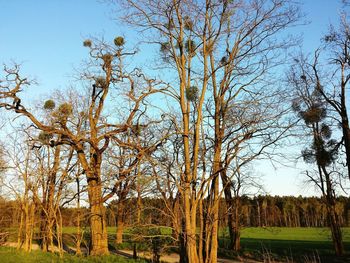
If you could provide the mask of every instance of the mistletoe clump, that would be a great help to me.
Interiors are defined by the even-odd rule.
[[[92,45],[92,41],[90,39],[86,39],[85,41],[84,39],[83,46],[85,47],[89,47],[89,49]]]
[[[53,137],[52,134],[47,133],[43,131],[41,131],[38,136],[38,140],[44,143],[48,143],[52,138]]]
[[[102,59],[106,65],[110,65],[112,63],[113,59],[113,55],[109,53],[107,53],[103,55],[102,58]]]
[[[55,107],[55,102],[52,100],[48,100],[46,101],[45,101],[44,105],[44,109],[47,110],[53,110]]]
[[[118,47],[120,47],[124,45],[125,43],[125,41],[123,37],[119,36],[114,39],[114,44]]]
[[[196,100],[198,96],[198,87],[196,86],[193,86],[186,88],[186,98],[188,101],[192,101],[192,102]]]

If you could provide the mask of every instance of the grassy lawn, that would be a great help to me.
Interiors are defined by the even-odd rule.
[[[146,262],[146,261],[126,259],[115,255],[104,256],[94,257],[90,256],[88,257],[80,256],[76,256],[65,254],[63,258],[59,258],[59,256],[55,254],[50,253],[46,253],[39,251],[33,251],[29,253],[23,251],[19,251],[13,248],[4,247],[0,247],[0,262],[13,263],[38,263],[36,262],[45,263],[61,262],[78,263],[103,263],[123,263],[142,262]]]

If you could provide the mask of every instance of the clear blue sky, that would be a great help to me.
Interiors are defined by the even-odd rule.
[[[0,0],[0,63],[8,63],[12,61],[22,63],[24,72],[37,79],[40,85],[31,92],[35,97],[41,93],[47,93],[51,90],[63,88],[69,84],[73,66],[77,67],[87,54],[87,50],[82,45],[83,40],[91,36],[102,36],[111,40],[118,35],[125,35],[129,44],[133,44],[140,40],[135,33],[129,31],[126,27],[116,20],[111,19],[118,17],[112,11],[110,6],[94,0]],[[330,23],[336,23],[341,9],[341,0],[300,0],[303,4],[303,10],[306,14],[310,24],[292,29],[297,33],[303,33],[304,37],[303,49],[307,52],[311,52],[320,45],[320,38],[326,33]],[[300,188],[303,177],[298,175],[299,171],[290,169],[276,170],[270,168],[266,170],[267,175],[265,179],[266,189],[272,194],[308,194]],[[149,55],[149,50],[141,50],[145,55]]]

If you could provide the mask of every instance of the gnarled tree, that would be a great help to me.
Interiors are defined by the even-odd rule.
[[[88,40],[84,41],[84,46],[90,49],[90,66],[83,74],[83,79],[89,83],[88,95],[84,99],[88,105],[86,110],[75,108],[68,102],[60,104],[52,113],[52,123],[46,123],[36,116],[22,103],[21,92],[31,82],[26,78],[22,77],[20,73],[20,66],[4,67],[4,76],[0,84],[0,107],[17,113],[28,118],[36,128],[52,136],[50,142],[53,147],[62,144],[70,146],[74,151],[85,174],[87,184],[88,199],[90,207],[91,248],[90,253],[94,255],[109,254],[108,245],[104,203],[115,194],[116,189],[112,188],[111,192],[105,195],[103,193],[103,177],[101,170],[104,154],[109,145],[111,140],[122,143],[116,136],[133,128],[134,121],[144,104],[142,104],[149,95],[158,91],[154,88],[158,83],[148,79],[138,69],[128,74],[123,67],[123,58],[134,54],[134,52],[126,52],[124,48],[124,41],[123,37],[117,37],[112,45],[102,42]],[[106,104],[114,102],[110,99],[110,92],[119,90],[121,98],[125,98],[129,106],[124,112],[124,115],[114,119],[105,113]],[[140,151],[141,156],[143,151]]]

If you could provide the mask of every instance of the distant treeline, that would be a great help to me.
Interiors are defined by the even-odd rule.
[[[274,227],[328,227],[326,206],[321,198],[317,197],[271,196],[268,195],[252,197],[244,196],[240,197],[240,222],[243,227]],[[162,199],[154,198],[143,198],[143,204],[142,223],[149,225],[161,225],[171,227],[171,221],[166,208]],[[20,207],[17,201],[7,200],[0,197],[0,227],[16,227],[20,221]],[[345,227],[350,225],[350,198],[341,196],[336,199],[336,212],[340,219],[341,226]],[[128,198],[124,204],[123,217],[125,226],[132,226],[136,224],[136,198]],[[63,226],[73,227],[77,225],[77,217],[78,209],[66,207],[61,209]],[[117,202],[113,201],[106,207],[107,221],[108,226],[116,226]],[[221,200],[219,215],[219,225],[223,227],[227,226],[227,216],[231,211],[226,210],[225,199]],[[88,226],[88,218],[89,210],[86,208],[81,208],[80,212],[86,215],[81,223],[84,226]],[[40,212],[38,209],[37,214],[37,224],[39,225]]]

